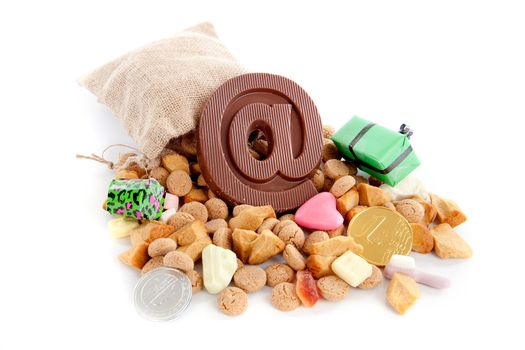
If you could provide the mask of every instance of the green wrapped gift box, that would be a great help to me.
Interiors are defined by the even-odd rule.
[[[418,159],[410,144],[408,137],[404,134],[397,132],[391,130],[358,117],[354,117],[333,135],[332,139],[343,156],[355,164],[358,168],[371,175],[379,179],[390,186],[394,186],[402,180],[421,163]]]

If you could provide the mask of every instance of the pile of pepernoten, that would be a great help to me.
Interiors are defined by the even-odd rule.
[[[271,190],[258,188],[257,172],[247,176],[250,170],[245,164],[265,164],[270,167],[280,141],[279,130],[260,122],[250,126],[244,152],[230,158],[241,157],[237,165],[228,164],[248,177],[255,195],[241,188],[220,188],[221,181],[229,180],[215,174],[216,159],[203,153],[207,131],[200,129],[175,140],[161,158],[161,166],[148,171],[133,163],[117,172],[110,185],[104,209],[116,217],[108,223],[113,238],[129,237],[131,247],[118,258],[141,274],[135,293],[137,306],[142,314],[152,319],[169,319],[177,316],[188,304],[192,294],[203,291],[215,295],[219,309],[227,315],[240,315],[246,310],[250,294],[271,287],[271,304],[280,311],[291,311],[301,306],[314,307],[318,300],[339,301],[347,297],[352,288],[370,289],[389,282],[386,298],[393,309],[402,314],[420,297],[419,283],[440,289],[449,287],[448,279],[417,268],[414,259],[408,255],[411,251],[426,254],[434,252],[439,258],[469,258],[472,254],[470,246],[453,230],[467,219],[456,203],[427,191],[421,182],[409,173],[420,164],[409,142],[410,130],[403,126],[398,133],[354,116],[337,132],[329,126],[309,125],[321,140],[316,165],[304,179],[295,178],[292,167],[284,178],[295,187],[305,183],[314,191],[292,209],[294,198],[279,198],[264,204],[260,192]],[[276,193],[283,184],[281,180],[273,182]],[[264,178],[267,183],[274,181],[269,175]],[[170,302],[174,309],[165,308]],[[256,107],[252,113],[261,113]]]

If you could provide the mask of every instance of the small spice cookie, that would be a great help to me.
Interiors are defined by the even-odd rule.
[[[182,170],[176,170],[171,172],[166,181],[166,184],[168,192],[174,195],[181,197],[187,195],[191,191],[192,187],[192,181],[188,173]]]
[[[334,230],[326,231],[327,232],[329,237],[331,238],[343,235],[345,231],[345,227],[344,224],[335,229]]]
[[[178,251],[172,251],[165,255],[163,260],[164,266],[176,268],[185,272],[191,271],[194,267],[194,263],[191,257],[185,253]]]
[[[333,126],[329,125],[323,125],[322,127],[323,133],[323,137],[327,139],[331,139],[332,137],[335,133],[335,129]]]
[[[172,226],[175,228],[175,232],[187,224],[192,222],[196,220],[195,219],[192,214],[181,212],[177,212],[169,218],[167,224]]]
[[[344,176],[349,175],[349,169],[346,165],[346,164],[341,161],[337,159],[329,159],[324,165],[324,172],[327,177],[333,180],[336,180]]]
[[[236,272],[237,271],[242,268],[244,267],[244,263],[239,259],[237,257],[237,268]]]
[[[328,240],[330,238],[327,232],[323,231],[315,231],[311,233],[310,233],[306,239],[302,248],[303,252],[307,253],[308,254],[312,254],[312,248],[313,244],[324,241]]]
[[[188,175],[190,172],[189,167],[189,163],[186,157],[183,156],[174,152],[166,155],[161,158],[162,166],[170,172],[175,172],[173,171],[180,170],[186,172]]]
[[[228,207],[226,203],[222,200],[218,198],[213,198],[206,201],[205,206],[207,208],[208,212],[208,217],[211,219],[224,219],[224,220],[228,218]]]
[[[174,239],[168,238],[158,238],[149,244],[148,249],[148,255],[151,257],[163,256],[172,251],[176,250],[177,248],[177,244]]]
[[[143,275],[152,270],[158,267],[162,267],[163,265],[163,256],[157,256],[152,258],[142,267],[141,274]]]
[[[274,226],[273,230],[272,230],[274,234],[278,235],[280,233],[281,229],[288,225],[292,225],[292,224],[296,225],[294,221],[290,220],[284,220],[282,221],[281,221]]]
[[[194,294],[202,290],[203,283],[203,279],[201,274],[198,272],[194,270],[189,270],[191,271],[186,272],[186,274],[190,280],[190,281],[192,285],[192,293]]]
[[[150,172],[150,177],[154,178],[155,179],[164,187],[166,187],[166,181],[169,175],[169,173],[165,168],[161,167],[159,167],[152,169]]]
[[[114,178],[117,179],[128,179],[126,180],[133,179],[138,179],[139,177],[137,173],[135,171],[131,170],[121,169],[115,174]]]
[[[323,140],[322,157],[323,162],[326,162],[331,159],[340,159],[341,157],[339,151],[337,147],[332,140],[324,138]]]
[[[377,266],[373,265],[372,266],[372,275],[366,279],[359,285],[358,284],[358,288],[363,289],[370,289],[375,287],[379,285],[383,280],[383,276],[382,272]]]
[[[127,170],[135,171],[137,173],[138,177],[142,179],[146,179],[150,177],[148,176],[147,175],[147,171],[138,164],[136,162],[132,162],[126,167],[126,171]]]
[[[293,244],[287,244],[283,252],[283,256],[289,266],[296,271],[304,270],[306,267],[305,258]]]
[[[342,196],[352,188],[356,183],[355,179],[351,176],[350,175],[346,175],[339,178],[335,181],[330,189],[330,192],[337,198],[338,198]]]
[[[322,297],[327,300],[332,301],[338,301],[343,299],[349,294],[350,287],[345,281],[334,275],[331,275],[320,278],[317,282],[317,287]]]
[[[263,288],[266,283],[267,278],[266,273],[263,269],[258,266],[251,266],[247,265],[236,271],[233,277],[234,282],[236,286],[248,292],[254,292],[259,290]]]
[[[295,222],[295,215],[290,213],[289,214],[285,214],[279,217],[279,221],[290,220]]]
[[[424,207],[420,203],[415,200],[411,199],[406,199],[395,203],[395,208],[401,215],[405,217],[409,223],[419,223],[423,221],[425,213]]]
[[[295,274],[293,270],[288,266],[283,264],[275,263],[268,266],[265,270],[267,278],[267,286],[273,287],[282,282],[293,282]]]
[[[228,227],[228,223],[223,219],[215,219],[208,221],[205,225],[208,233],[211,234],[215,233],[218,229],[222,228],[226,228]]]
[[[285,244],[294,244],[299,250],[303,247],[305,240],[305,236],[303,230],[296,224],[292,220],[293,225],[291,224],[285,226],[279,231],[278,236]]]
[[[324,186],[325,178],[324,173],[319,169],[315,169],[310,175],[309,179],[313,182],[314,186],[318,192],[322,191]]]
[[[228,287],[221,291],[217,298],[217,302],[220,309],[224,314],[231,316],[236,316],[241,314],[247,309],[248,301],[248,296],[245,291],[239,288],[233,287]]]
[[[278,223],[280,223],[279,219],[269,217],[271,218],[266,218],[257,230],[258,231],[256,232],[260,234],[263,230],[267,229],[273,231],[273,230]]]
[[[205,205],[199,202],[191,202],[183,205],[179,210],[179,212],[188,213],[192,215],[196,220],[200,220],[204,223],[206,223],[208,219],[208,211]]]
[[[301,305],[301,302],[296,293],[295,284],[287,282],[283,282],[276,285],[272,290],[271,299],[272,305],[276,308],[281,311],[290,311],[295,309]]]

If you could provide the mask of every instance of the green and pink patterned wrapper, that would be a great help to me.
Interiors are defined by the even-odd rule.
[[[162,215],[165,198],[165,188],[156,180],[151,178],[149,179],[133,179],[123,180],[125,179],[112,180],[109,186],[106,206],[106,210],[111,214],[117,216],[123,216],[135,218],[139,220],[156,220]]]

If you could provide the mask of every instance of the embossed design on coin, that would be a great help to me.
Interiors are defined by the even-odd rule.
[[[148,319],[156,321],[164,321],[173,319],[179,316],[186,308],[190,302],[192,294],[192,286],[188,277],[180,271],[172,268],[161,267],[153,270],[141,277],[136,286],[134,292],[135,307],[140,315]]]
[[[411,226],[403,216],[387,208],[379,207],[371,207],[359,213],[353,218],[348,227],[348,235],[353,237],[357,243],[363,245],[364,249],[361,256],[370,263],[379,266],[383,266],[387,264],[393,254],[406,255],[411,251],[413,238]]]

